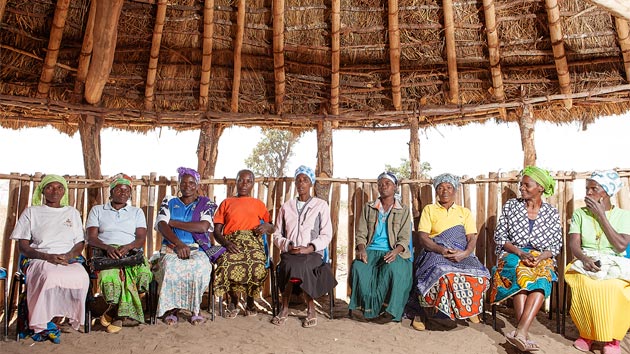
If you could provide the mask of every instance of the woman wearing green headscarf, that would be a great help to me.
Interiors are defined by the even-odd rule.
[[[146,219],[142,209],[127,204],[132,192],[132,182],[129,176],[122,174],[117,174],[110,183],[110,200],[107,204],[94,206],[90,211],[86,224],[88,243],[94,247],[94,254],[99,253],[113,259],[118,259],[125,256],[132,250],[144,247],[147,231]],[[145,258],[144,263],[125,267],[102,270],[98,272],[98,284],[109,307],[100,318],[100,322],[109,334],[121,331],[124,318],[130,318],[144,324],[144,315],[140,299],[139,292],[146,292],[152,279],[152,274]]]
[[[34,332],[33,339],[38,341],[49,339],[58,344],[60,332],[55,320],[65,316],[76,331],[85,320],[85,302],[89,284],[88,274],[80,263],[85,261],[81,255],[84,245],[84,236],[80,214],[75,208],[68,206],[68,186],[63,177],[55,175],[46,175],[34,191],[32,202],[32,206],[26,209],[20,217],[10,238],[18,242],[19,251],[26,258],[19,264],[26,277],[28,316],[29,328]]]
[[[560,252],[562,244],[562,235],[558,210],[542,200],[542,196],[548,197],[554,194],[555,180],[546,170],[530,165],[523,170],[519,188],[522,197],[508,200],[504,206],[495,231],[496,253],[499,257],[497,266],[494,271],[490,300],[494,305],[512,297],[517,325],[515,331],[506,334],[507,341],[522,351],[534,351],[539,349],[537,344],[529,337],[529,329],[545,298],[550,295],[552,282],[558,280],[554,268],[554,257]]]

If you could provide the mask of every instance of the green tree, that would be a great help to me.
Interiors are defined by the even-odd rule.
[[[288,161],[293,154],[292,150],[294,146],[300,139],[302,133],[296,133],[289,131],[273,129],[263,129],[262,132],[263,137],[254,148],[249,156],[245,161],[246,166],[254,172],[257,176],[276,177],[285,176]]]
[[[394,167],[388,164],[385,165],[385,170],[392,172],[400,179],[409,179],[411,175],[411,167],[410,160],[405,158],[405,159],[401,158],[400,164],[398,167]],[[431,171],[431,167],[430,163],[426,162],[422,162],[420,166],[420,171],[421,177],[426,178],[428,177],[427,173]]]

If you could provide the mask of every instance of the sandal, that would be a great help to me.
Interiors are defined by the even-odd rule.
[[[593,341],[580,337],[578,339],[574,341],[573,346],[575,348],[583,352],[587,352],[591,350],[591,346]]]
[[[164,318],[163,322],[170,326],[171,325],[177,324],[178,320],[178,318],[177,316],[173,314],[170,314],[165,317]]]
[[[107,333],[117,333],[121,331],[122,329],[122,320],[114,320],[106,329]]]
[[[288,318],[289,317],[283,316],[285,317],[274,316],[271,321],[271,323],[277,326],[281,326],[285,324]]]
[[[223,316],[224,318],[233,319],[237,317],[240,311],[240,309],[232,303],[230,303],[225,311]]]
[[[305,318],[302,324],[303,329],[304,328],[308,328],[315,327],[317,324],[317,318],[307,318],[309,317]]]
[[[621,354],[620,340],[615,340],[613,339],[612,341],[605,344],[602,349],[602,354]]]
[[[107,312],[100,316],[100,323],[102,326],[107,328],[112,323],[113,319],[110,315],[107,314]]]
[[[519,335],[515,335],[515,331],[506,334],[506,339],[508,343],[509,343],[518,349],[523,352],[530,352],[539,350],[538,346],[534,341],[528,340],[524,337]]]
[[[190,323],[195,326],[203,323],[207,320],[202,316],[200,315],[194,315],[190,318]]]

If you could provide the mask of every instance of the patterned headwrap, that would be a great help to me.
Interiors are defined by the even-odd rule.
[[[612,170],[607,170],[603,171],[594,171],[591,175],[590,179],[598,183],[606,192],[610,197],[614,196],[623,186],[623,182],[621,180],[619,175],[616,171]]]
[[[435,189],[442,183],[448,183],[452,185],[454,189],[458,189],[460,183],[460,179],[459,177],[449,173],[444,173],[434,178],[433,179],[433,185]]]
[[[296,179],[299,174],[305,174],[310,180],[312,184],[315,184],[316,178],[314,171],[310,168],[306,166],[302,165],[296,169],[294,176]]]
[[[385,171],[378,176],[377,181],[381,180],[381,179],[385,178],[391,181],[396,185],[398,185],[398,180],[395,174],[391,172],[387,171]]]
[[[35,206],[42,205],[42,197],[43,191],[47,185],[53,182],[57,182],[63,185],[65,191],[60,203],[61,206],[66,206],[69,204],[68,199],[68,186],[66,180],[61,176],[52,174],[48,174],[43,177],[40,183],[35,190],[33,194],[32,201],[32,205]]]
[[[132,186],[132,179],[128,175],[121,173],[119,173],[113,177],[109,185],[110,191],[118,185],[126,185],[130,187]]]
[[[179,167],[178,169],[177,167],[178,177],[178,182],[181,182],[182,178],[186,175],[190,175],[194,178],[196,183],[199,184],[200,180],[200,175],[195,169],[183,167]]]
[[[544,189],[543,194],[546,198],[547,197],[554,195],[556,182],[547,170],[534,166],[528,166],[522,170],[521,175],[530,177]]]

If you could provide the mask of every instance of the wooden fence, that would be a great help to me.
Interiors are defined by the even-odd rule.
[[[494,231],[503,203],[518,195],[518,172],[500,173],[491,172],[487,176],[481,175],[474,178],[463,176],[456,202],[472,210],[476,217],[478,231],[477,256],[489,269],[496,264],[494,250]],[[333,239],[330,249],[335,275],[339,262],[349,265],[354,258],[354,232],[363,203],[378,197],[376,180],[331,178],[317,180],[330,185],[329,199],[333,228]],[[6,207],[6,217],[1,248],[1,265],[11,273],[15,271],[18,255],[16,243],[9,239],[20,213],[29,205],[32,192],[41,180],[40,172],[33,175],[13,173],[0,175],[0,186],[8,184],[8,195],[5,199],[0,193],[0,208]],[[177,194],[177,177],[165,177],[152,173],[135,179],[132,195],[132,204],[143,209],[147,219],[148,231],[145,252],[149,256],[161,246],[161,235],[153,229],[156,213],[163,197]],[[583,196],[583,190],[574,191],[591,173],[557,172],[552,174],[558,182],[556,192],[548,201],[558,208],[565,239],[573,210],[581,205],[576,203],[575,196]],[[274,218],[282,203],[295,196],[294,178],[258,178],[251,195],[263,201]],[[103,201],[109,199],[109,190],[106,180],[91,180],[78,176],[65,176],[69,183],[69,203],[80,211],[84,222],[88,214],[86,202],[88,189],[98,189]],[[400,188],[401,198],[404,204],[411,205],[413,200],[417,201],[411,210],[422,210],[423,206],[433,202],[434,192],[429,180],[403,180]],[[201,185],[219,202],[227,197],[235,194],[235,179],[225,179],[202,180]],[[625,187],[616,196],[615,205],[630,210],[630,169],[619,169]],[[561,275],[571,256],[568,247],[564,247],[558,259],[558,269]],[[275,261],[279,260],[279,252],[276,248],[271,252]],[[347,221],[347,230],[340,230],[340,220]],[[347,250],[346,260],[338,251]],[[564,287],[563,277],[560,277],[560,291]],[[343,239],[346,247],[338,242]]]

